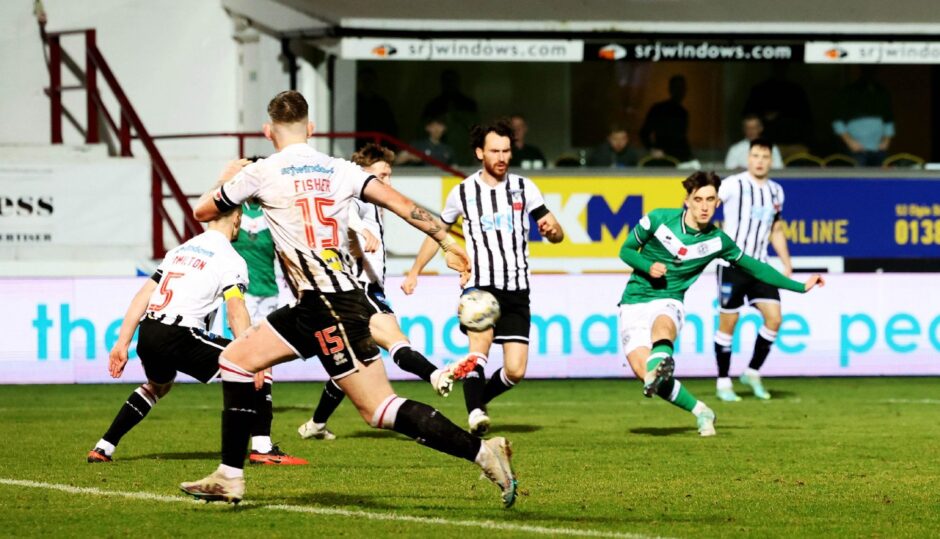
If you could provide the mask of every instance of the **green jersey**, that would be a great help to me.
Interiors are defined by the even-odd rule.
[[[247,263],[249,276],[248,294],[260,297],[278,296],[278,290],[275,278],[274,264],[275,248],[271,232],[263,215],[260,205],[247,203],[242,206],[243,212],[238,238],[232,245],[238,253]]]
[[[620,251],[620,258],[635,270],[628,282],[621,299],[622,304],[644,303],[658,299],[675,299],[683,302],[685,293],[713,259],[721,258],[740,267],[760,280],[777,287],[800,292],[804,291],[804,285],[787,278],[769,266],[745,255],[732,239],[711,223],[700,230],[689,227],[685,222],[685,209],[657,209],[643,217],[628,236]],[[667,267],[666,275],[654,279],[648,274],[654,262],[662,263]]]

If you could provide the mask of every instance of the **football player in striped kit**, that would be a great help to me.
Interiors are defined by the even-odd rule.
[[[486,126],[476,126],[471,132],[471,142],[477,159],[482,162],[483,168],[465,179],[450,191],[441,215],[444,223],[450,225],[463,217],[463,229],[472,263],[472,274],[462,279],[469,279],[469,286],[491,292],[499,302],[501,315],[494,328],[483,331],[474,331],[461,327],[469,336],[469,355],[455,371],[455,378],[464,378],[464,393],[470,431],[481,436],[489,430],[490,420],[486,405],[496,397],[512,388],[523,379],[527,365],[531,316],[529,295],[530,277],[528,242],[531,216],[535,221],[542,237],[553,243],[560,243],[564,238],[564,232],[554,215],[549,211],[537,186],[527,178],[509,173],[513,132],[508,122],[500,121]],[[427,240],[422,246],[402,286],[406,294],[413,293],[418,275],[438,250],[433,241]],[[484,369],[492,343],[502,344],[504,363],[487,382]]]
[[[271,122],[263,130],[277,151],[269,157],[248,165],[231,180],[218,185],[204,195],[194,209],[195,219],[208,221],[253,197],[259,199],[288,279],[300,296],[294,305],[281,307],[227,346],[218,358],[223,380],[222,463],[204,479],[180,484],[182,492],[207,501],[239,502],[245,494],[244,462],[254,410],[252,383],[255,374],[279,363],[316,356],[324,369],[356,406],[362,418],[373,427],[393,430],[417,440],[425,446],[479,465],[486,477],[500,488],[503,505],[512,506],[516,497],[516,482],[511,467],[511,446],[504,437],[482,440],[462,430],[431,406],[397,396],[388,381],[378,349],[369,329],[370,310],[345,242],[350,201],[357,198],[387,208],[419,230],[434,238],[445,251],[449,266],[460,273],[470,269],[466,251],[453,240],[440,220],[353,163],[320,153],[306,143],[313,131],[305,98],[297,91],[282,91],[267,105]]]
[[[371,334],[379,346],[389,352],[390,357],[402,370],[416,375],[423,380],[430,383],[441,396],[448,396],[453,386],[453,375],[450,368],[438,368],[419,352],[414,350],[399,326],[397,319],[385,296],[386,258],[383,210],[374,204],[354,199],[350,205],[348,237],[359,280],[364,286],[371,314],[369,325]],[[345,397],[341,388],[331,380],[327,380],[318,404],[310,420],[300,426],[297,431],[303,439],[335,439],[335,435],[326,428],[326,422]],[[391,185],[392,164],[396,156],[391,150],[370,142],[352,155],[351,160],[386,185]]]
[[[768,177],[772,161],[772,144],[767,139],[757,138],[750,142],[747,171],[725,178],[718,193],[724,207],[724,231],[746,255],[764,262],[768,259],[768,244],[772,245],[783,266],[784,275],[791,276],[792,267],[781,218],[784,201],[784,188]],[[733,335],[745,301],[761,313],[763,324],[759,329],[748,368],[740,375],[740,381],[752,388],[755,397],[766,400],[772,397],[763,386],[759,371],[768,356],[782,321],[780,296],[777,288],[760,281],[736,268],[719,266],[717,275],[719,290],[719,326],[714,337],[716,362],[718,367],[717,396],[722,401],[733,402],[742,400],[734,391],[730,375]]]
[[[128,353],[135,331],[140,328],[137,350],[148,381],[131,393],[103,437],[87,455],[88,462],[110,462],[116,447],[124,435],[145,418],[157,401],[169,392],[178,372],[183,372],[204,383],[208,383],[219,374],[218,358],[221,350],[231,341],[207,332],[221,303],[225,301],[228,323],[235,336],[242,335],[251,325],[243,294],[250,282],[246,262],[234,249],[231,242],[238,236],[241,209],[237,208],[209,222],[207,231],[168,252],[151,279],[147,280],[132,300],[122,323],[117,341],[110,352],[109,371],[112,377],[120,378],[128,360]],[[255,405],[262,405],[266,397],[260,390],[254,393]],[[262,388],[263,378],[261,374],[254,379],[255,390]],[[307,463],[295,458],[293,463]],[[222,176],[233,173],[228,169]]]

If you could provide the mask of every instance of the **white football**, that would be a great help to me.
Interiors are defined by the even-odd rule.
[[[483,290],[473,288],[466,291],[461,295],[458,306],[458,319],[463,326],[475,331],[482,331],[494,326],[500,317],[500,307],[496,298],[490,293]]]

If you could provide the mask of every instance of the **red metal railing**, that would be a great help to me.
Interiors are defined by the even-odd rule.
[[[313,133],[312,138],[345,139],[351,138],[358,139],[367,139],[397,151],[405,151],[417,157],[428,165],[436,167],[447,173],[464,179],[467,175],[459,170],[428,155],[414,147],[388,134],[372,131],[363,131],[361,132],[337,132]],[[261,138],[265,136],[262,132],[216,132],[208,133],[153,135],[153,140],[174,139],[205,138],[237,138],[238,156],[245,156],[245,140],[249,138]]]
[[[132,156],[131,136],[140,140],[147,152],[151,162],[152,235],[153,258],[162,258],[167,251],[164,239],[164,226],[167,226],[177,241],[181,243],[203,231],[202,225],[193,218],[191,206],[157,147],[105,59],[96,45],[96,31],[91,29],[51,32],[41,31],[49,48],[49,63],[50,85],[46,92],[50,96],[51,126],[51,143],[59,144],[63,143],[62,120],[63,115],[75,121],[62,104],[62,92],[70,90],[86,90],[86,121],[83,133],[87,144],[100,143],[99,113],[105,120],[105,124],[119,140],[121,156]],[[61,68],[64,61],[74,70],[75,63],[62,47],[61,38],[66,35],[84,34],[85,40],[85,66],[82,85],[63,87]],[[98,89],[97,79],[99,72],[119,105],[118,123],[108,110]],[[182,212],[183,223],[178,227],[173,221],[164,203],[163,189],[166,187]]]

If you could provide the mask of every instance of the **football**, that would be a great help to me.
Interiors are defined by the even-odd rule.
[[[482,331],[494,326],[500,316],[500,310],[499,303],[491,293],[479,289],[471,288],[463,292],[460,298],[457,311],[459,320],[462,325],[474,331]]]

